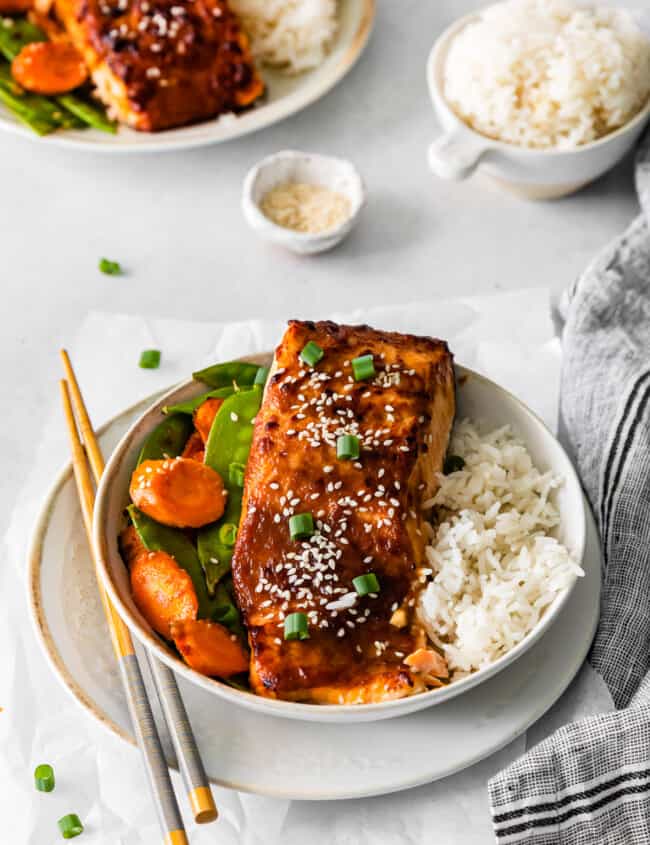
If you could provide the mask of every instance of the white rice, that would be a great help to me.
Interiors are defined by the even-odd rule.
[[[446,60],[444,89],[445,97],[461,119],[477,131],[492,138],[527,147],[544,148],[572,148],[596,140],[628,122],[645,104],[650,94],[650,42],[637,25],[630,13],[622,9],[581,8],[565,0],[509,0],[487,8],[477,21],[463,28],[451,43]]]
[[[229,5],[239,17],[251,43],[253,57],[262,63],[279,68],[290,74],[296,74],[321,65],[337,29],[337,0],[230,0]]]
[[[553,502],[553,492],[563,481],[549,472],[539,473],[522,441],[506,427],[484,434],[469,420],[455,425],[449,452],[465,459],[464,469],[440,477],[441,485],[435,497],[423,506],[435,506],[441,520],[430,528],[431,539],[426,551],[433,578],[420,595],[417,611],[433,643],[442,650],[455,680],[488,665],[514,647],[531,631],[558,593],[569,584],[573,576],[585,574],[567,549],[549,533],[559,524],[559,512]]]

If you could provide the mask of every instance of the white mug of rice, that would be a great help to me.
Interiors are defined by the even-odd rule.
[[[564,0],[507,0],[457,21],[439,37],[431,52],[427,69],[428,83],[436,112],[445,133],[433,143],[429,151],[430,168],[441,178],[464,179],[478,167],[500,185],[529,198],[549,198],[573,192],[615,165],[636,142],[650,115],[650,39],[629,11],[579,6]]]

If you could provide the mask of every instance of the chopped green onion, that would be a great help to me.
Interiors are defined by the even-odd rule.
[[[230,484],[240,487],[244,486],[245,471],[246,467],[243,463],[233,462],[229,464],[228,473]]]
[[[228,547],[234,546],[237,534],[237,526],[233,523],[225,523],[220,526],[218,534],[219,541],[224,545]]]
[[[35,768],[34,775],[35,785],[37,790],[43,792],[52,792],[55,787],[55,780],[53,768],[48,764],[40,764]]]
[[[309,638],[308,619],[305,613],[301,612],[296,612],[288,615],[284,621],[284,640],[304,640]]]
[[[457,455],[448,455],[444,462],[443,471],[446,476],[452,473],[463,469],[465,465],[465,462],[463,458]]]
[[[304,347],[300,353],[301,360],[310,366],[314,366],[324,357],[324,352],[322,348],[313,341],[309,341]]]
[[[103,273],[109,275],[121,275],[122,271],[121,265],[117,261],[113,261],[103,257],[99,262],[99,270]]]
[[[353,359],[351,362],[354,378],[357,381],[367,380],[374,377],[376,374],[373,356],[372,354],[368,354]]]
[[[218,534],[219,542],[224,545],[230,547],[234,546],[237,534],[237,525],[233,523],[224,523],[219,527]]]
[[[360,451],[360,442],[358,437],[354,435],[340,435],[337,439],[336,445],[337,451],[337,458],[343,460],[355,460],[359,457]]]
[[[312,514],[308,513],[296,514],[290,517],[289,524],[290,535],[292,540],[309,538],[314,532],[314,526]]]
[[[161,354],[160,350],[151,349],[153,350],[144,350],[141,354],[139,364],[140,368],[152,369],[156,369],[160,366]]]
[[[376,575],[373,573],[368,573],[355,577],[352,582],[355,589],[359,596],[364,596],[369,594],[378,593],[380,590],[380,585]]]
[[[267,380],[269,373],[269,367],[261,366],[258,370],[255,376],[253,384],[264,386]]]
[[[84,829],[78,815],[73,813],[64,816],[58,820],[58,825],[63,838],[68,839],[74,838],[82,833]]]

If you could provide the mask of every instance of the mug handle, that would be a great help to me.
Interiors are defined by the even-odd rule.
[[[487,145],[463,138],[457,133],[448,133],[437,138],[430,146],[428,152],[428,161],[430,169],[439,177],[443,179],[460,180],[466,179],[473,173],[487,149]]]

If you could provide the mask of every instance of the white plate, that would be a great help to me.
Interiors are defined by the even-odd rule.
[[[130,152],[160,152],[198,147],[221,142],[245,135],[271,125],[301,110],[323,96],[349,72],[363,51],[371,32],[375,14],[375,0],[339,0],[339,29],[334,43],[327,57],[317,69],[292,77],[262,68],[262,75],[268,87],[266,97],[260,105],[238,116],[229,115],[191,126],[154,133],[140,133],[122,126],[114,136],[94,129],[80,130],[61,130],[41,138],[16,120],[13,115],[0,104],[0,129],[47,143],[99,152],[119,153]]]
[[[586,578],[580,579],[555,623],[536,645],[498,675],[453,700],[403,718],[349,725],[311,723],[271,717],[240,708],[178,678],[211,780],[220,785],[277,797],[312,800],[353,798],[388,793],[439,779],[462,769],[500,749],[522,733],[554,703],[577,672],[589,648],[597,624],[600,590],[600,560],[599,543],[591,515],[587,512]],[[37,633],[52,669],[75,699],[112,733],[132,742],[129,718],[102,615],[69,466],[53,486],[37,524],[30,556],[30,602]],[[108,455],[131,424],[149,406],[149,399],[112,420],[103,430],[101,444]],[[298,773],[295,766],[297,751],[302,762]]]

